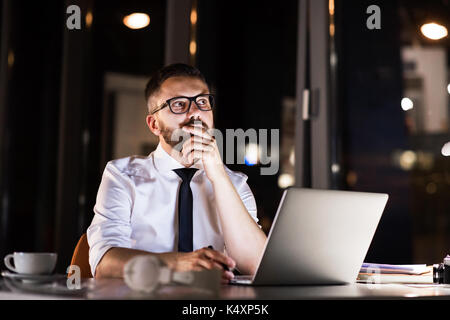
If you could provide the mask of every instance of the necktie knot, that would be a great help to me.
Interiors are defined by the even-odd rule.
[[[178,168],[180,169],[176,169],[172,170],[184,181],[182,182],[190,182],[193,176],[198,169],[194,168]]]

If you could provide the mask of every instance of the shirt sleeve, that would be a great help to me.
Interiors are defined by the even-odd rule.
[[[245,174],[241,173],[242,177],[240,182],[237,188],[237,193],[238,191],[239,195],[247,210],[255,222],[258,224],[259,219],[257,217],[257,207],[255,199],[253,194],[248,184],[247,183],[247,178],[248,178]]]
[[[109,249],[114,247],[131,248],[131,235],[132,231],[131,224],[131,211],[133,206],[134,190],[131,179],[122,173],[109,162],[104,171],[97,195],[96,203],[94,207],[94,216],[92,222],[87,231],[87,236],[89,247],[89,261],[92,275],[95,276],[96,267],[103,256]]]

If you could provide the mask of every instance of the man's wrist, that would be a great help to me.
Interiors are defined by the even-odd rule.
[[[177,268],[177,260],[179,253],[177,252],[167,252],[165,253],[157,253],[157,256],[171,269],[176,270]]]
[[[224,167],[220,168],[222,169],[217,170],[210,180],[213,186],[220,185],[227,181],[229,178],[227,173],[226,172]]]

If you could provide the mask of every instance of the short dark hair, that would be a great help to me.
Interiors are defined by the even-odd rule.
[[[197,78],[201,80],[206,84],[207,84],[206,80],[202,73],[196,68],[192,66],[182,63],[176,63],[165,66],[154,73],[151,77],[147,83],[145,90],[145,97],[147,104],[150,97],[158,91],[164,81],[172,77],[177,77],[181,76]]]

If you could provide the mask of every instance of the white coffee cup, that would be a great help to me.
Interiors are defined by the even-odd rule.
[[[8,269],[17,273],[24,274],[51,274],[55,267],[57,259],[57,253],[39,253],[19,252],[15,252],[12,254],[8,254],[4,259],[5,264]]]

